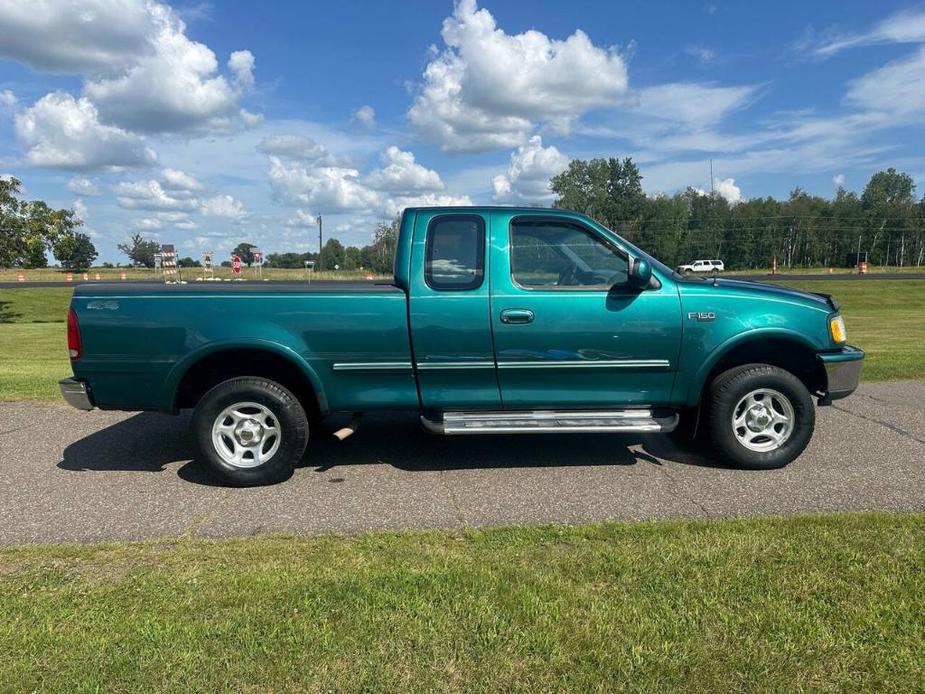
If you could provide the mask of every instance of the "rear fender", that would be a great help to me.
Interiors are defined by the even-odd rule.
[[[316,396],[319,411],[323,416],[329,412],[328,403],[323,384],[317,373],[305,359],[292,348],[274,341],[254,338],[250,339],[231,339],[213,342],[188,354],[173,367],[165,381],[164,402],[174,402],[180,384],[189,369],[204,358],[220,352],[241,349],[261,350],[284,358],[296,365],[309,381]]]

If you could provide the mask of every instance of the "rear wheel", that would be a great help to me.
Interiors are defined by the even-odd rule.
[[[750,469],[771,469],[785,466],[799,456],[808,444],[814,430],[815,410],[811,395],[799,379],[783,369],[765,364],[749,364],[731,369],[718,376],[710,386],[707,401],[706,421],[712,445],[728,460],[739,467]]]
[[[225,481],[236,486],[256,486],[276,483],[289,479],[303,453],[308,439],[308,425],[305,413],[297,398],[286,388],[270,380],[253,377],[240,377],[228,380],[214,387],[205,394],[196,407],[192,423],[202,462]]]

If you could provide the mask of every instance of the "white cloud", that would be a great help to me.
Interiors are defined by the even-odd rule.
[[[163,5],[133,0],[81,0],[77,2],[52,2],[40,0],[7,0],[0,4],[0,54],[41,70],[71,73],[91,72],[96,73],[125,69],[149,50],[148,38],[160,30],[169,11]]]
[[[151,49],[123,73],[112,77],[105,76],[90,79],[84,83],[84,92],[97,106],[105,118],[123,127],[142,132],[169,132],[202,131],[217,127],[226,127],[223,119],[236,109],[242,91],[250,86],[247,51],[234,52],[229,62],[235,69],[235,85],[230,85],[223,75],[218,74],[218,64],[215,54],[204,44],[190,40],[185,35],[185,25],[170,11],[152,3],[152,8],[164,17],[159,31],[148,38]]]
[[[437,172],[416,163],[413,153],[401,150],[393,145],[380,155],[383,167],[370,173],[366,180],[368,186],[376,190],[398,193],[408,193],[434,191],[441,191],[445,187]]]
[[[181,210],[189,211],[197,209],[198,201],[194,198],[184,195],[179,195],[174,191],[165,190],[159,181],[155,180],[127,182],[120,182],[112,188],[117,197],[118,206],[128,209],[180,211]]]
[[[498,174],[492,178],[495,201],[504,203],[537,202],[549,202],[553,196],[549,188],[550,179],[567,168],[570,159],[554,146],[543,147],[541,136],[533,136],[527,144],[520,147],[512,153],[506,174]]]
[[[379,211],[379,216],[394,217],[400,214],[406,207],[433,207],[456,206],[472,206],[473,202],[468,195],[448,195],[428,193],[420,195],[401,196],[385,199]]]
[[[235,85],[244,90],[248,90],[252,88],[254,84],[254,77],[253,72],[255,64],[255,56],[248,50],[240,50],[231,53],[228,62],[228,66],[234,76]]]
[[[353,115],[354,119],[363,126],[370,129],[376,125],[375,116],[375,110],[370,105],[363,105],[356,110]]]
[[[230,195],[219,195],[202,201],[201,208],[203,213],[208,215],[238,219],[242,217],[246,214],[246,210],[241,202]]]
[[[870,31],[861,33],[836,35],[822,42],[814,48],[814,53],[821,57],[828,57],[847,49],[860,46],[889,43],[918,43],[925,42],[925,10],[918,9],[914,10],[904,10],[891,15],[874,26]]]
[[[648,118],[668,121],[684,128],[698,130],[718,123],[730,113],[747,105],[757,88],[753,86],[724,86],[696,83],[671,83],[642,89],[638,93],[638,104],[636,109]]]
[[[298,208],[293,216],[285,222],[285,226],[289,228],[313,228],[317,227],[317,216],[309,212]]]
[[[18,99],[12,91],[8,89],[3,89],[5,90],[0,91],[0,106],[9,107],[13,107],[18,103]]]
[[[173,191],[199,191],[203,190],[203,185],[196,179],[188,173],[179,170],[168,168],[161,170],[161,179],[165,189]]]
[[[111,167],[135,167],[151,165],[157,160],[156,152],[146,146],[143,138],[119,128],[101,123],[96,107],[86,98],[77,99],[63,92],[53,92],[43,97],[31,107],[16,115],[15,122],[16,133],[27,154],[27,158],[33,165],[69,169],[93,169]]]
[[[85,203],[82,199],[78,198],[72,203],[72,208],[77,218],[82,222],[86,222],[88,218],[88,212],[87,207]]]
[[[864,110],[888,112],[892,120],[914,118],[925,113],[925,88],[922,83],[925,72],[925,46],[905,58],[895,61],[868,73],[851,83],[846,95],[846,101]]]
[[[326,165],[334,163],[330,153],[322,146],[307,136],[286,134],[264,137],[257,146],[257,151],[269,155],[299,160],[312,165]]]
[[[833,176],[832,181],[835,188],[839,189],[844,187],[846,180],[845,174],[840,173]]]
[[[74,177],[68,181],[67,186],[68,190],[79,195],[86,196],[96,196],[100,194],[99,188],[94,182],[87,178],[83,177]]]
[[[564,40],[552,39],[534,30],[511,36],[498,28],[489,10],[477,8],[475,0],[458,0],[453,15],[444,20],[441,34],[446,47],[426,66],[423,85],[408,113],[411,123],[424,135],[449,151],[481,151],[523,144],[536,123],[550,124],[560,130],[567,129],[574,120],[593,109],[617,104],[628,90],[626,63],[615,49],[596,47],[580,29]]]
[[[239,109],[239,115],[246,128],[251,128],[255,127],[264,121],[264,115],[259,113],[252,113],[243,108]]]
[[[156,218],[162,221],[173,223],[187,221],[189,218],[187,212],[177,211],[169,211],[165,212],[160,212],[156,213]]]
[[[722,179],[714,178],[714,192],[717,197],[724,198],[730,205],[734,205],[742,200],[742,196],[740,188],[736,186],[733,178]],[[691,188],[698,194],[702,196],[709,196],[710,193],[698,187],[692,186]]]
[[[324,214],[374,209],[380,204],[379,195],[359,182],[359,172],[355,169],[331,166],[308,168],[300,163],[287,166],[278,156],[269,156],[270,166],[268,173],[271,188],[276,199],[287,204],[306,205]]]
[[[725,179],[714,179],[714,185],[715,191],[717,195],[723,198],[732,205],[736,204],[742,200],[742,196],[741,189],[735,183],[734,178],[727,178]]]
[[[133,228],[140,230],[158,230],[163,228],[163,222],[155,218],[141,218],[133,220]]]
[[[706,47],[698,45],[690,45],[684,48],[684,53],[687,55],[695,58],[704,64],[712,62],[715,58],[715,51]]]
[[[186,37],[186,25],[169,6],[150,0],[82,0],[78,2],[55,2],[28,0],[7,0],[0,4],[0,54],[19,60],[39,70],[63,71],[83,76],[83,95],[93,103],[104,123],[137,132],[201,132],[229,127],[228,116],[238,111],[240,98],[253,86],[254,56],[247,50],[232,52],[228,61],[231,83],[219,71],[218,59],[209,47]]]

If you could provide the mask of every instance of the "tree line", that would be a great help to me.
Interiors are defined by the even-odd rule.
[[[631,159],[572,160],[567,170],[551,179],[551,190],[556,194],[555,206],[585,213],[673,267],[695,259],[723,259],[728,269],[768,268],[775,257],[780,267],[829,267],[853,265],[859,256],[874,265],[921,266],[925,260],[925,197],[916,201],[913,178],[892,168],[873,174],[860,195],[839,188],[832,199],[809,194],[798,187],[792,191],[788,199],[754,198],[732,204],[719,195],[690,188],[674,195],[646,196],[642,189],[642,175]]]

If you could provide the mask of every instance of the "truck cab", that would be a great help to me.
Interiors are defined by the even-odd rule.
[[[554,209],[468,207],[464,208],[409,208],[403,214],[397,244],[394,281],[387,283],[237,283],[233,286],[78,287],[71,308],[73,378],[61,382],[66,399],[79,406],[176,412],[190,406],[201,459],[226,480],[238,484],[265,484],[290,476],[319,420],[335,410],[355,413],[353,423],[338,434],[350,435],[363,412],[387,409],[416,410],[427,430],[445,435],[565,432],[685,433],[690,438],[707,438],[716,454],[745,468],[779,467],[799,456],[813,432],[815,397],[822,405],[851,393],[857,384],[864,352],[848,345],[838,305],[831,297],[718,278],[684,277],[585,215]]]

